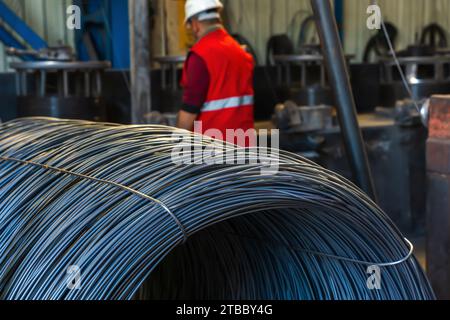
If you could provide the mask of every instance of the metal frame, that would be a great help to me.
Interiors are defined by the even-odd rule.
[[[163,90],[168,89],[173,90],[177,90],[179,87],[178,71],[178,67],[186,61],[186,56],[163,56],[161,57],[156,57],[152,60],[160,65],[161,69],[161,87]],[[168,70],[170,76],[166,75]],[[168,82],[169,77],[171,81]]]
[[[446,65],[450,68],[450,55],[443,56],[423,57],[406,57],[398,58],[400,65],[404,68],[407,80],[411,85],[420,84],[442,82],[446,82],[450,81],[450,73],[446,77],[444,65]],[[384,58],[380,60],[382,71],[382,82],[387,83],[392,83],[396,82],[393,76],[393,71],[397,72],[397,68],[395,60],[388,58]],[[420,78],[419,71],[419,66],[434,66],[434,74],[433,78]]]
[[[3,0],[0,0],[0,18],[10,27],[25,41],[35,50],[43,49],[48,47],[48,43],[44,40],[36,33],[19,17],[5,4]],[[14,46],[20,49],[24,49],[24,45],[20,45],[20,42],[13,34],[3,27],[0,26],[0,40],[4,42],[8,45]]]
[[[340,124],[341,130],[354,177],[357,183],[370,197],[376,201],[376,193],[361,131],[358,123],[355,102],[351,88],[350,80],[343,50],[339,37],[337,25],[332,10],[330,0],[310,0],[313,10],[319,35],[321,40],[321,45],[328,73],[328,78],[334,93]]]
[[[82,0],[75,0],[74,3],[82,8],[83,12],[82,24],[82,28],[75,33],[77,50],[79,55],[79,60],[85,61],[94,60],[108,60],[112,62],[112,67],[116,69],[128,69],[130,66],[130,58],[129,45],[130,41],[128,11],[128,0],[90,0],[87,4]]]
[[[104,70],[110,68],[111,64],[108,62],[99,62],[95,61],[87,62],[67,62],[45,61],[38,61],[36,62],[19,62],[11,63],[11,68],[16,69],[16,87],[18,96],[28,96],[28,91],[27,84],[28,74],[32,73],[35,77],[37,92],[37,96],[42,97],[46,96],[47,92],[47,81],[49,73],[57,73],[58,79],[58,95],[66,98],[70,96],[69,72],[79,72],[83,74],[83,88],[85,97],[100,97],[102,90],[102,74]]]

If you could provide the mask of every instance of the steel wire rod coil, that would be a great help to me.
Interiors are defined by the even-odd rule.
[[[268,160],[276,160],[272,153],[260,157],[257,149],[245,150],[207,138],[201,139],[185,131],[163,126],[132,126],[42,118],[25,118],[2,124],[0,131],[0,299],[86,299],[306,299],[433,299],[434,295],[422,270],[412,254],[413,248],[391,221],[362,191],[341,177],[295,154],[277,151],[278,171],[271,174],[263,173]],[[213,147],[244,161],[240,164],[194,163],[189,165],[173,163],[173,150],[180,142],[179,135],[187,135],[195,140],[189,156]],[[380,289],[370,290],[368,270],[372,265],[380,269]],[[69,285],[72,266],[77,266],[80,278],[75,288]],[[210,160],[221,155],[212,151]]]

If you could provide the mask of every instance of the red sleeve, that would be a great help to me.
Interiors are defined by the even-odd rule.
[[[191,52],[186,61],[186,82],[184,86],[182,110],[191,113],[199,114],[206,100],[208,91],[209,90],[210,76],[206,64],[202,58],[196,54]]]

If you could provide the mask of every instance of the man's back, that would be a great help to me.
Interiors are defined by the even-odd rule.
[[[254,64],[252,56],[245,51],[224,29],[219,29],[208,34],[198,41],[191,51],[197,55],[205,62],[209,75],[209,86],[205,101],[201,110],[198,121],[202,121],[203,133],[210,129],[217,129],[221,131],[224,137],[227,129],[241,129],[245,131],[254,128],[253,111],[253,72]]]

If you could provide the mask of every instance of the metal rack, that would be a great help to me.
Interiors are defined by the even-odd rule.
[[[48,95],[48,75],[54,73],[57,77],[57,96],[66,98],[72,95],[70,91],[71,84],[69,74],[72,73],[77,73],[82,75],[82,77],[75,77],[75,87],[77,89],[74,95],[88,98],[95,97],[100,97],[102,93],[102,73],[111,66],[110,62],[97,61],[85,62],[36,61],[32,62],[17,62],[11,63],[11,68],[16,69],[16,87],[18,96],[27,96],[32,95],[28,88],[28,83],[27,78],[30,73],[34,76],[36,83],[36,96],[40,97],[44,97]]]

